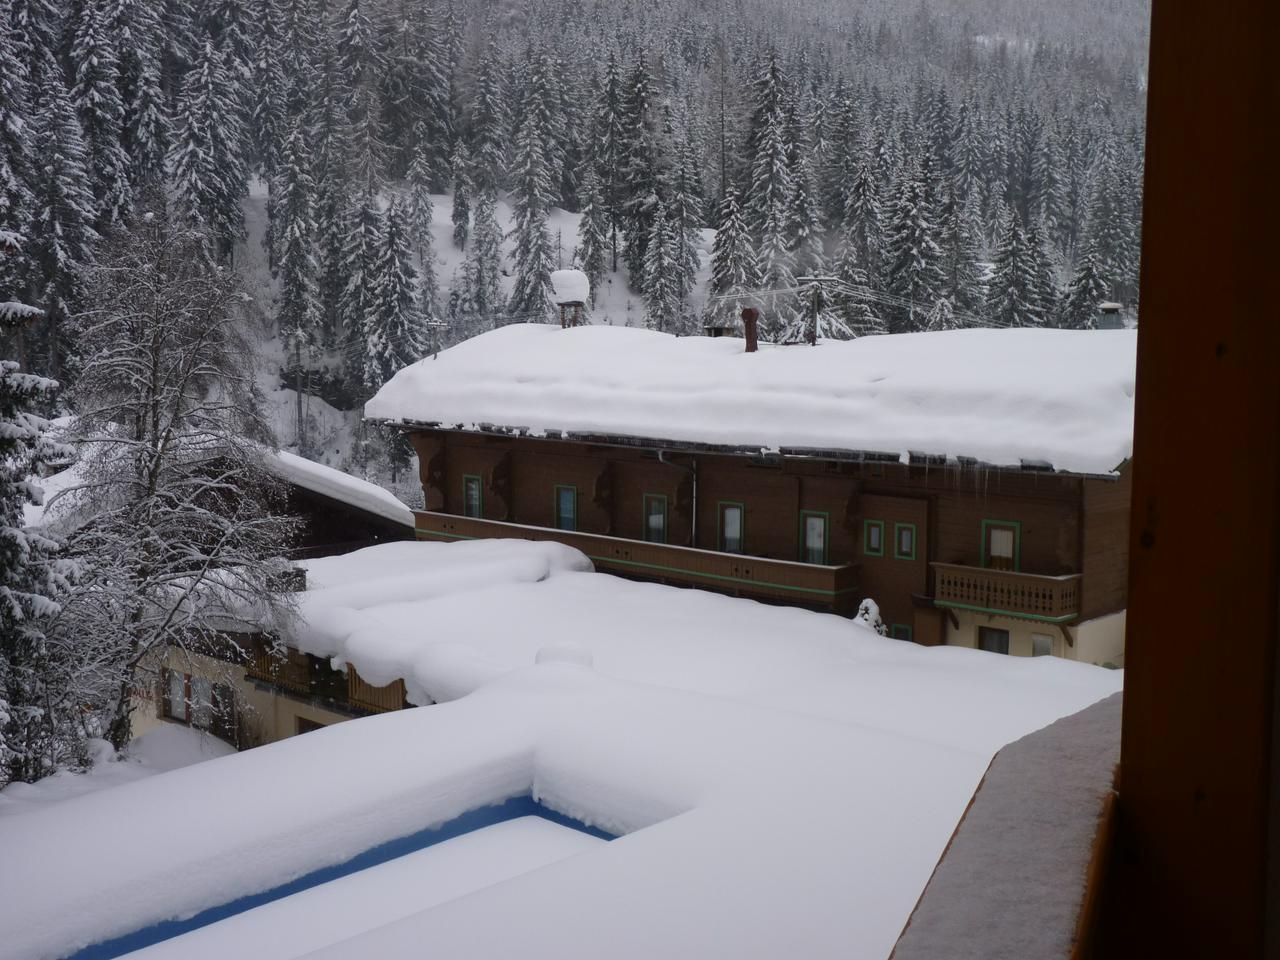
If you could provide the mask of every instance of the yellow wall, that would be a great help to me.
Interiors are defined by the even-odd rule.
[[[965,611],[956,611],[959,628],[946,616],[944,642],[950,645],[976,648],[978,643],[978,628],[983,626],[1006,630],[1010,633],[1009,655],[1030,657],[1033,648],[1032,637],[1037,634],[1051,638],[1051,655],[1101,665],[1123,666],[1125,611],[1065,628],[1074,643],[1068,645],[1059,626]]]

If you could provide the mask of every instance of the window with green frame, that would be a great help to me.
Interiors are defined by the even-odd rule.
[[[656,543],[667,543],[667,538],[668,505],[667,496],[659,494],[645,494],[643,498],[643,537],[645,541]]]
[[[481,477],[477,475],[463,475],[463,516],[477,518],[483,518],[483,498]]]
[[[903,624],[892,624],[890,630],[890,636],[894,639],[909,641],[913,640],[913,627]]]
[[[745,507],[741,502],[721,501],[717,508],[717,537],[718,547],[722,552],[740,554],[745,551]]]
[[[829,514],[818,511],[800,511],[800,560],[805,563],[825,565],[828,563],[828,536]]]
[[[884,522],[877,520],[865,520],[864,524],[863,549],[865,555],[876,557],[884,557]]]
[[[914,560],[916,556],[916,525],[909,523],[894,523],[894,558],[902,560]]]
[[[555,525],[557,529],[568,531],[576,531],[578,527],[578,495],[576,486],[570,485],[556,485],[555,490]]]

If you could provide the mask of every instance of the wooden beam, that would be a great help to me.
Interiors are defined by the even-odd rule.
[[[1271,280],[1280,261],[1274,224],[1280,219],[1273,153],[1261,147],[1280,98],[1274,47],[1280,32],[1280,6],[1272,0],[1226,0],[1208,10],[1184,0],[1154,0],[1146,162],[1122,758],[1118,808],[1117,870],[1110,898],[1106,956],[1255,957],[1280,955],[1277,825],[1277,631],[1280,573],[1280,328]]]

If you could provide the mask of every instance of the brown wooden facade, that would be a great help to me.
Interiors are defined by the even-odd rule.
[[[815,456],[761,457],[713,451],[668,451],[636,445],[522,437],[499,433],[421,429],[414,432],[427,509],[416,516],[419,538],[449,540],[500,537],[560,540],[581,549],[603,571],[853,615],[862,597],[873,597],[896,635],[930,645],[943,642],[947,612],[967,611],[1063,626],[1124,609],[1129,471],[1114,480],[1049,472]],[[725,508],[737,506],[742,520],[741,554],[723,551]],[[1001,528],[1014,551],[1002,564],[987,554],[992,528]],[[824,530],[822,564],[803,539],[807,519]],[[666,514],[660,542],[647,542],[646,519],[659,504]],[[571,524],[561,513],[566,498],[573,504]]]

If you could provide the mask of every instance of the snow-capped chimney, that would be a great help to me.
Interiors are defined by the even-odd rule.
[[[759,311],[754,308],[744,308],[741,313],[745,343],[745,351],[749,353],[756,352],[758,344],[758,329]]]

